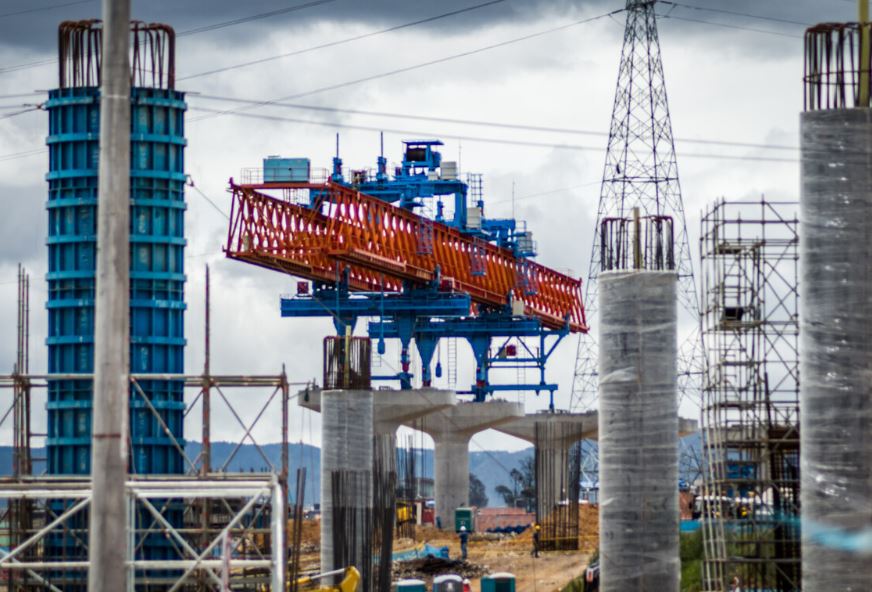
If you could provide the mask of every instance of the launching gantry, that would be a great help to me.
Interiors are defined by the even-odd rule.
[[[312,173],[308,159],[265,158],[263,169],[245,170],[242,184],[231,179],[232,209],[226,248],[226,256],[302,278],[295,296],[281,299],[282,317],[331,317],[339,335],[354,329],[358,317],[376,317],[366,328],[384,354],[386,338],[401,341],[401,372],[373,378],[399,381],[402,389],[411,388],[410,344],[413,337],[421,360],[423,386],[432,384],[431,364],[440,338],[463,338],[471,345],[476,364],[476,381],[467,392],[480,401],[497,391],[547,391],[552,401],[557,385],[545,382],[545,364],[561,340],[570,333],[587,332],[580,281],[534,262],[535,243],[523,224],[513,219],[486,219],[479,175],[458,178],[456,163],[442,162],[438,140],[404,141],[404,158],[389,176],[383,150],[375,170],[354,170],[346,177],[337,149],[331,172]],[[535,368],[539,373],[538,383],[502,385],[489,383],[490,368]],[[529,347],[522,338],[538,339],[537,347]],[[437,362],[435,376],[441,375],[441,364]]]

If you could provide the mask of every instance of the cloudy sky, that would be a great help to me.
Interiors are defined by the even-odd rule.
[[[624,13],[622,0],[518,0],[486,1],[307,0],[133,0],[134,18],[171,24],[180,34],[177,46],[178,88],[189,93],[187,170],[198,187],[223,210],[228,211],[227,179],[271,154],[310,157],[315,167],[329,167],[336,132],[340,132],[343,161],[354,168],[373,167],[378,149],[378,129],[384,129],[387,157],[399,161],[401,138],[442,137],[447,160],[460,160],[463,172],[483,172],[487,215],[525,218],[539,243],[541,263],[581,276],[586,274],[623,32]],[[686,0],[657,6],[662,47],[691,246],[696,258],[700,211],[715,198],[796,200],[799,183],[795,150],[736,147],[733,142],[789,147],[798,145],[798,114],[802,107],[802,33],[806,24],[854,19],[854,0]],[[0,369],[11,370],[15,343],[15,272],[19,261],[32,273],[32,370],[45,369],[46,172],[46,112],[14,113],[45,100],[44,90],[57,86],[55,63],[58,22],[99,16],[98,1],[5,0],[0,9],[0,288]],[[291,380],[307,381],[320,375],[320,339],[333,330],[329,320],[292,321],[279,318],[279,295],[292,291],[292,278],[223,259],[220,249],[228,221],[196,192],[188,191],[187,371],[195,373],[202,367],[203,265],[213,269],[213,371],[221,373],[275,373],[286,363]],[[558,406],[568,405],[576,347],[574,337],[561,344],[549,368],[549,380],[559,383]],[[244,105],[213,98],[263,100],[290,97],[297,108],[269,106],[215,116],[197,109],[228,110]],[[318,419],[295,413],[291,438],[317,441]],[[477,447],[518,448],[524,443],[489,433],[477,437]],[[240,415],[253,419],[264,394],[246,396]],[[485,126],[486,122],[558,128],[562,133]],[[240,435],[225,412],[219,439]],[[260,440],[277,440],[275,422],[254,432]],[[461,363],[459,384],[471,383],[472,365]],[[527,398],[528,411],[546,406],[546,399]],[[397,352],[389,350],[384,367],[397,366]],[[428,121],[427,117],[468,120],[464,123]],[[403,117],[353,113],[347,110],[397,114]],[[10,438],[5,425],[0,431],[4,444]],[[511,145],[498,140],[520,141],[535,145]],[[428,21],[378,34],[411,22]],[[506,383],[517,376],[496,376]],[[456,15],[431,19],[454,10]]]

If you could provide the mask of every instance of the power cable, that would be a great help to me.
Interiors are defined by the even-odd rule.
[[[190,187],[206,201],[219,213],[228,220],[230,220],[229,215],[223,210],[211,199],[195,185],[193,178],[189,175],[187,175],[186,186]]]
[[[276,102],[271,106],[323,112],[401,119],[408,119],[433,122],[517,130],[565,134],[585,135],[600,137],[609,137],[608,132],[567,128],[561,128],[533,125],[515,124],[500,122],[407,114],[403,114],[392,112],[383,112],[310,105]],[[799,146],[778,145],[689,138],[676,138],[676,142],[760,149],[797,151]],[[201,99],[249,104],[259,104],[259,100],[203,94],[198,94],[191,97],[196,100]]]
[[[603,152],[605,148],[599,147],[570,144],[563,144],[466,135],[395,129],[379,127],[344,124],[332,122],[290,118],[273,115],[232,111],[224,111],[202,108],[192,108],[189,110],[220,114],[230,114],[235,116],[274,121],[305,124],[344,129],[350,129],[362,131],[393,133],[398,135],[440,137],[465,141],[555,149]],[[690,152],[676,154],[683,158],[701,158],[746,161],[797,163],[798,159],[771,157],[715,154],[711,153],[695,153]]]
[[[191,122],[199,121],[270,105],[279,102],[296,99],[332,90],[343,88],[392,76],[451,61],[546,35],[598,20],[624,11],[626,9],[620,9],[593,17],[583,19],[537,32],[455,54],[416,64],[380,73],[349,81],[334,84],[287,96],[270,99],[235,109],[223,110],[212,115],[192,119]]]
[[[518,197],[501,200],[487,201],[486,205],[490,206],[498,204],[509,203],[513,201],[518,201],[530,199],[547,195],[562,193],[576,189],[602,184],[602,180],[596,180],[577,185],[539,192]]]
[[[216,30],[261,19],[267,18],[316,6],[333,2],[337,0],[314,0],[303,4],[284,8],[264,13],[261,13],[203,26],[196,28],[182,31],[176,33],[176,37],[183,37]],[[0,68],[0,74],[28,69],[34,67],[56,63],[58,58],[49,58],[30,62],[17,64]],[[89,2],[94,0],[84,0]]]
[[[45,11],[75,5],[97,2],[94,0],[75,0],[72,1],[56,4],[40,7],[29,8],[0,14],[0,18],[4,18],[29,13]]]
[[[314,0],[314,1],[257,14],[222,22],[186,30],[176,33],[177,38],[208,32],[236,25],[297,11],[308,8],[330,3],[337,1],[335,0]]]
[[[476,10],[506,1],[504,0],[491,0],[486,2],[464,8],[417,20],[383,29],[313,46],[290,52],[275,55],[246,62],[180,77],[176,80],[182,81],[242,68],[307,53],[348,43],[428,23]]]
[[[32,112],[41,110],[41,106],[31,106],[24,109],[14,112],[0,115],[0,120],[11,118],[20,115]]]
[[[48,152],[48,149],[43,148],[27,151],[21,152],[4,155],[0,155],[0,162],[3,162],[11,160],[33,156],[40,154],[44,154]]]
[[[670,5],[682,8],[693,10],[716,13],[734,16],[738,16],[752,19],[768,21],[787,24],[798,25],[805,27],[811,26],[812,24],[793,20],[754,14],[717,8],[713,8],[687,4],[670,0],[659,0],[660,4]]]
[[[657,15],[659,19],[667,19],[702,24],[735,30],[739,30],[788,38],[795,39],[803,39],[802,35],[798,35],[748,27],[723,23],[719,23],[698,19],[677,16],[670,14],[665,14],[661,15]]]

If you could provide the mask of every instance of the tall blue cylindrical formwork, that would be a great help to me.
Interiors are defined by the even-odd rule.
[[[186,108],[183,93],[173,90],[171,85],[135,86],[131,89],[130,242],[130,374],[138,377],[130,390],[130,474],[181,474],[186,468],[179,448],[183,448],[184,385],[182,380],[144,379],[142,375],[184,373],[184,249],[184,183],[184,115]],[[61,88],[50,91],[45,107],[49,114],[48,231],[48,363],[50,375],[92,374],[93,364],[100,95],[98,84],[65,84],[61,73]],[[91,379],[49,378],[48,400],[47,459],[49,475],[86,475],[90,474],[92,397]],[[87,524],[84,518],[67,530],[54,532],[47,541],[46,555],[53,560],[83,558]],[[140,556],[157,559],[169,556],[171,543],[166,536],[148,536],[140,547]],[[78,578],[84,586],[88,577],[66,573],[67,589],[77,589]],[[164,516],[181,525],[181,510],[171,506]],[[165,423],[172,437],[162,428]]]
[[[171,374],[184,372],[184,195],[184,95],[178,91],[137,87],[132,89],[131,172],[131,374]],[[99,90],[92,87],[51,90],[46,107],[49,114],[49,233],[48,312],[49,316],[48,359],[50,374],[90,374],[93,370],[93,349],[98,147],[99,131]],[[131,473],[168,474],[184,472],[183,459],[146,402],[147,398],[182,445],[183,385],[179,380],[138,380],[130,393]],[[51,379],[49,384],[47,449],[49,474],[83,475],[90,474],[91,381],[85,380]]]

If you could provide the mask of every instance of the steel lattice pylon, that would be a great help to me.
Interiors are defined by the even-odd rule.
[[[678,297],[682,308],[696,321],[699,309],[678,174],[655,12],[656,0],[627,0],[627,18],[594,238],[584,300],[588,319],[592,327],[596,321],[598,291],[597,280],[601,264],[599,227],[605,218],[630,218],[633,208],[639,208],[641,216],[671,216],[676,222],[676,269],[679,275]],[[597,342],[592,332],[579,340],[573,382],[570,408],[587,410],[595,405],[597,394]],[[682,345],[679,388],[682,395],[692,390],[695,379],[701,375],[701,350],[697,331]]]

